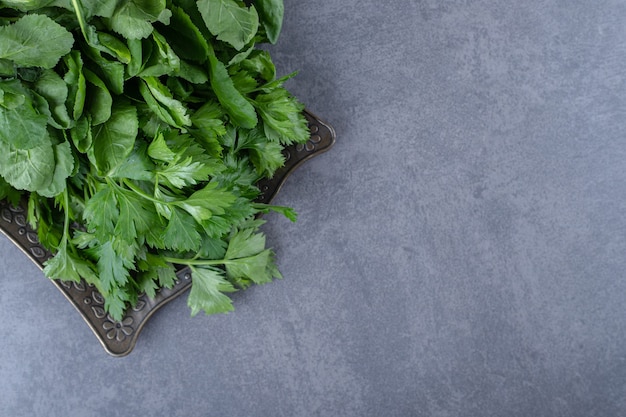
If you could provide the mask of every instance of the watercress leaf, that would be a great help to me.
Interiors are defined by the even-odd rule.
[[[62,26],[45,15],[29,14],[23,16],[13,24],[0,27],[0,58],[9,59],[19,66],[53,68],[63,56],[70,52],[74,42],[73,36]]]
[[[187,81],[194,84],[204,84],[209,80],[207,72],[202,68],[198,66],[189,63],[181,59],[179,68],[173,71],[171,75],[178,77]]]
[[[117,102],[113,104],[111,116],[108,121],[97,126],[92,126],[93,144],[93,148],[96,165],[98,169],[101,173],[109,173],[122,164],[133,150],[138,130],[138,121],[136,107],[124,102]]]
[[[55,168],[55,160],[54,151],[46,132],[45,141],[38,146],[28,149],[20,149],[16,148],[10,144],[0,141],[0,175],[10,184],[16,189],[34,192],[45,188],[50,184]]]
[[[66,107],[66,102],[68,95],[68,86],[58,74],[52,70],[45,70],[33,85],[33,90],[46,99],[48,103],[53,121],[57,128],[64,129],[69,128],[72,122]]]
[[[116,8],[119,1],[117,0],[81,0],[80,3],[85,15],[89,17],[93,16],[110,17],[112,16]]]
[[[258,11],[259,17],[269,41],[273,44],[277,42],[282,26],[284,11],[284,5],[283,0],[254,0],[253,4]]]
[[[55,0],[3,0],[1,4],[4,7],[8,7],[19,10],[24,12],[29,11],[36,10],[47,6]]]
[[[206,62],[209,54],[209,46],[207,40],[198,27],[193,22],[190,16],[181,7],[173,6],[171,8],[172,15],[169,26],[159,25],[159,32],[166,38],[168,43],[179,57],[200,63]]]
[[[103,57],[98,49],[88,46],[86,46],[83,50],[86,56],[91,62],[87,62],[86,65],[89,64],[89,69],[99,76],[105,83],[108,89],[113,93],[117,95],[122,95],[124,88],[125,67],[121,62],[109,60]]]
[[[163,235],[163,243],[166,248],[181,252],[190,251],[197,251],[201,243],[201,236],[196,227],[196,224],[191,216],[181,209],[175,207],[171,211],[169,221]]]
[[[131,53],[129,49],[124,42],[123,42],[116,37],[108,33],[104,32],[98,32],[97,36],[101,50],[108,53],[119,61],[125,64],[129,64],[131,60]]]
[[[192,316],[197,315],[201,310],[206,314],[226,313],[234,310],[231,299],[223,293],[226,292],[233,292],[237,290],[223,277],[223,273],[217,269],[213,268],[192,267],[192,286],[187,301]]]
[[[86,153],[91,147],[93,142],[91,127],[90,116],[84,116],[77,120],[75,124],[70,130],[70,138],[73,144],[78,151],[82,153]]]
[[[146,61],[138,75],[142,77],[148,77],[152,76],[157,77],[170,74],[179,70],[181,64],[179,58],[170,46],[165,37],[154,30],[150,41],[143,42],[142,46],[144,49],[144,58]]]
[[[131,56],[130,61],[126,67],[127,78],[130,78],[135,76],[140,72],[143,67],[143,52],[142,41],[137,39],[128,39],[127,42],[129,51]]]
[[[232,45],[237,50],[241,50],[244,46],[250,42],[257,32],[259,23],[259,17],[256,9],[252,6],[246,7],[234,0],[198,0],[197,5],[206,26],[210,32],[220,40]]]
[[[16,149],[27,149],[45,145],[49,140],[47,137],[46,127],[48,120],[48,115],[37,112],[33,105],[31,96],[22,85],[19,80],[7,80],[5,81],[0,81],[0,91],[2,91],[2,100],[0,106],[0,142],[10,146]]]
[[[55,162],[55,166],[51,182],[44,188],[37,189],[37,193],[45,197],[51,198],[59,194],[65,190],[67,178],[71,175],[74,169],[74,156],[73,158],[71,147],[69,142],[66,141],[53,146]]]
[[[83,61],[80,52],[75,50],[63,58],[67,71],[64,77],[64,81],[68,87],[68,93],[67,106],[70,113],[74,120],[78,120],[82,114],[86,97],[86,81],[83,72]]]
[[[86,68],[84,74],[86,80],[89,84],[87,90],[88,94],[88,98],[85,106],[91,117],[91,124],[94,126],[106,122],[111,116],[111,110],[113,102],[111,94],[103,81],[95,74]]]
[[[174,127],[181,128],[185,126],[191,125],[191,121],[187,113],[187,108],[179,101],[175,99],[167,87],[154,77],[143,77],[140,86],[140,92],[148,104],[162,120]],[[155,103],[149,98],[150,96],[154,98],[158,107],[154,107]]]
[[[258,122],[256,111],[252,105],[235,87],[224,65],[213,55],[209,55],[210,69],[210,83],[220,103],[235,124],[241,127],[250,129],[255,127]]]
[[[152,23],[167,17],[160,14],[164,13],[168,13],[165,8],[165,0],[128,0],[119,3],[117,8],[111,17],[110,22],[111,28],[116,32],[128,39],[139,39],[148,37],[152,32],[153,28]]]

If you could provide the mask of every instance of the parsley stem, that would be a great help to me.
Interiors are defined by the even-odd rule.
[[[233,263],[228,260],[223,259],[219,260],[206,260],[190,259],[167,257],[163,257],[163,261],[175,264],[191,266],[206,266],[221,265],[225,265],[231,263]]]
[[[133,191],[142,197],[152,202],[160,204],[168,204],[168,202],[154,198],[154,197],[147,194],[128,179],[124,179],[123,181],[125,185],[131,189]]]

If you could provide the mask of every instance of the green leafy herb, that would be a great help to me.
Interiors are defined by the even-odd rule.
[[[0,33],[0,196],[16,204],[22,195],[28,199],[28,222],[37,229],[40,242],[56,255],[45,263],[44,273],[50,278],[73,281],[85,280],[103,294],[107,314],[119,321],[142,293],[154,298],[160,289],[174,286],[177,270],[187,266],[192,271],[192,287],[187,301],[192,315],[220,313],[234,310],[229,293],[281,277],[256,217],[272,209],[295,221],[295,212],[289,208],[256,203],[259,179],[270,177],[284,164],[283,146],[308,140],[307,122],[302,114],[303,106],[282,86],[289,76],[278,78],[269,53],[256,47],[257,42],[276,43],[282,25],[283,0],[18,0],[2,1]]]

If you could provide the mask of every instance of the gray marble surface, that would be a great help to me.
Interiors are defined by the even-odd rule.
[[[280,72],[301,71],[288,86],[311,109],[334,126],[339,137],[333,150],[304,164],[289,180],[276,201],[296,208],[301,217],[296,225],[272,215],[265,230],[276,251],[285,279],[234,296],[235,314],[191,318],[183,296],[162,308],[145,327],[133,352],[127,358],[109,358],[84,322],[51,283],[6,238],[0,238],[0,416],[123,416],[521,416],[614,417],[626,414],[626,5],[625,0],[429,0],[377,1],[285,0],[287,13],[281,40],[271,49]]]

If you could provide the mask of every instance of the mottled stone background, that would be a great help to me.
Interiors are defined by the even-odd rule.
[[[122,416],[455,416],[614,417],[626,415],[626,2],[622,0],[359,0],[286,0],[286,18],[281,41],[271,49],[280,73],[301,70],[289,87],[308,107],[335,127],[339,139],[333,150],[303,165],[289,180],[276,201],[297,208],[301,218],[296,225],[272,215],[265,229],[286,279],[233,296],[237,312],[223,316],[190,318],[184,296],[167,305],[146,325],[132,354],[124,358],[109,358],[73,307],[7,239],[0,237],[0,415],[61,417]]]

